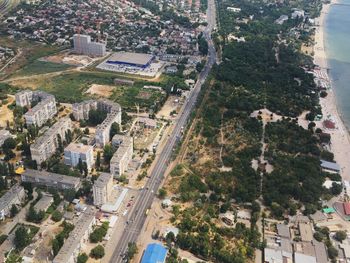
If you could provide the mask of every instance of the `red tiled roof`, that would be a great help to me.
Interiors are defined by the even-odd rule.
[[[350,202],[345,202],[347,203],[343,203],[344,211],[345,215],[350,215]]]

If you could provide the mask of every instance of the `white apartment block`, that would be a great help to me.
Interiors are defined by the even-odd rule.
[[[115,152],[110,162],[110,170],[112,174],[115,178],[120,176],[126,171],[129,164],[132,159],[133,151],[133,138],[129,136],[121,135],[115,135],[112,139],[112,145],[116,147],[118,147],[117,151]]]
[[[54,154],[58,146],[57,137],[58,133],[61,137],[62,141],[66,140],[65,139],[65,133],[70,129],[72,129],[72,123],[70,118],[66,117],[61,119],[51,127],[40,137],[36,139],[35,143],[30,146],[30,148],[32,159],[36,161],[38,165],[39,165],[50,157]]]
[[[86,163],[88,169],[90,172],[94,163],[93,152],[93,147],[89,145],[80,144],[76,143],[71,143],[65,148],[64,153],[64,162],[65,164],[70,166],[75,167],[79,164],[79,160],[80,158],[83,163]]]
[[[29,90],[22,90],[24,91],[17,92],[15,95],[16,105],[21,107],[28,106],[30,105],[33,99],[33,91]]]
[[[79,103],[75,103],[72,105],[73,115],[74,117],[77,121],[82,120],[86,120],[89,118],[89,114],[90,110],[94,109],[95,111],[97,108],[97,101],[95,100],[89,100]]]
[[[106,55],[106,44],[104,43],[95,42],[91,41],[91,37],[88,35],[81,35],[76,34],[73,36],[73,40],[74,52],[80,54],[96,57],[101,57]]]
[[[4,217],[10,216],[10,212],[12,207],[12,205],[19,205],[24,201],[25,197],[25,192],[23,187],[18,185],[13,185],[0,199],[0,220],[2,220],[6,218]]]
[[[108,173],[101,173],[100,175],[94,183],[93,187],[93,191],[94,205],[98,206],[102,206],[108,202],[112,192],[113,188],[113,175]]]
[[[110,128],[114,122],[121,124],[121,117],[122,113],[121,108],[119,104],[106,99],[101,99],[96,101],[93,100],[85,101],[81,103],[77,103],[73,104],[73,114],[74,118],[78,121],[82,119],[87,120],[89,117],[89,111],[93,109],[98,109],[107,112],[107,116],[105,120],[100,124],[96,128],[95,139],[97,147],[103,147],[109,142],[110,138]]]
[[[35,125],[42,126],[45,122],[53,117],[57,112],[55,97],[54,96],[42,91],[37,91],[25,90],[15,94],[16,105],[23,107],[25,106],[29,107],[33,101],[38,101],[38,104],[32,108],[29,109],[24,115],[25,120],[27,125]]]
[[[78,256],[81,251],[86,248],[86,244],[88,243],[89,237],[93,230],[94,225],[96,225],[96,220],[95,216],[97,211],[92,207],[88,207],[81,215],[76,224],[74,228],[67,239],[65,240],[63,245],[56,256],[52,262],[55,263],[75,263]]]

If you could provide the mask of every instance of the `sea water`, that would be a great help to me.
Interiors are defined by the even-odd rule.
[[[325,43],[326,55],[328,59],[329,74],[332,81],[332,86],[336,96],[337,106],[343,120],[348,129],[350,129],[350,0],[339,0],[338,3],[331,6],[325,20]]]

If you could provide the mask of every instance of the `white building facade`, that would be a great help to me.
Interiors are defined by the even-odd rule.
[[[92,167],[94,163],[93,152],[93,147],[89,145],[79,144],[75,143],[71,143],[65,148],[64,153],[64,163],[69,166],[76,167],[79,163],[80,158],[82,162],[86,164],[89,171],[91,171]]]
[[[74,52],[80,54],[96,57],[101,57],[106,55],[106,44],[104,43],[95,42],[91,41],[91,37],[88,35],[84,35],[76,34],[73,36],[73,40]]]
[[[110,170],[113,176],[116,177],[120,177],[127,169],[129,164],[132,159],[133,151],[133,138],[129,136],[121,135],[115,135],[112,139],[112,145],[116,147],[118,147],[117,151],[115,152],[110,162]]]
[[[93,191],[94,205],[99,207],[107,203],[108,202],[112,192],[113,188],[113,175],[108,173],[102,173],[95,182],[93,186]]]

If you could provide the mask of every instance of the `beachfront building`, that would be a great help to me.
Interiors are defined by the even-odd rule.
[[[115,177],[119,177],[126,171],[129,164],[132,159],[133,151],[133,138],[129,136],[121,135],[115,135],[112,139],[112,144],[114,147],[118,147],[117,151],[114,154],[110,162],[110,170],[113,176]]]
[[[65,164],[70,166],[75,167],[79,164],[79,160],[86,164],[88,170],[91,171],[94,162],[93,153],[93,146],[81,144],[82,143],[70,143],[64,150],[64,162]]]
[[[54,188],[58,190],[72,189],[77,190],[80,188],[81,184],[80,179],[76,177],[63,175],[49,172],[42,170],[37,170],[27,169],[21,174],[21,178],[22,182],[27,182],[37,186],[43,186],[51,188]]]
[[[25,197],[25,192],[23,187],[18,185],[13,185],[0,199],[0,220],[4,220],[6,216],[10,216],[10,212],[13,205],[19,205],[24,201]]]
[[[52,262],[55,263],[75,263],[77,258],[79,254],[84,248],[89,239],[89,235],[93,232],[93,228],[96,224],[96,220],[95,216],[97,211],[92,207],[88,207],[84,212],[82,212],[74,227],[74,229],[69,233],[69,237],[65,240],[63,245],[56,256]]]
[[[105,120],[100,124],[96,127],[95,140],[97,147],[104,147],[110,140],[110,128],[114,122],[121,124],[121,116],[122,112],[119,104],[106,99],[100,99],[96,101],[94,100],[85,101],[81,103],[77,103],[73,104],[73,116],[77,121],[82,120],[87,120],[89,117],[89,111],[93,109],[97,110],[96,109],[107,112],[107,116]]]
[[[42,136],[36,139],[35,143],[30,146],[30,148],[32,159],[36,161],[38,165],[39,165],[50,157],[55,153],[58,146],[58,136],[60,136],[62,141],[64,140],[67,131],[72,128],[72,123],[70,118],[66,117],[61,119],[47,130]]]
[[[106,44],[104,43],[95,42],[91,41],[91,37],[89,35],[85,35],[75,34],[73,37],[74,52],[78,54],[79,54],[96,57],[101,57],[106,55]]]
[[[36,125],[40,127],[48,120],[52,118],[57,112],[55,97],[52,95],[42,91],[37,91],[25,90],[15,94],[16,105],[23,107],[29,107],[29,109],[24,115],[25,120],[27,125]],[[39,102],[32,108],[30,107],[33,102]]]
[[[93,187],[93,191],[94,205],[98,206],[102,206],[108,202],[112,192],[113,188],[113,175],[109,173],[101,173],[100,175],[94,183]]]

